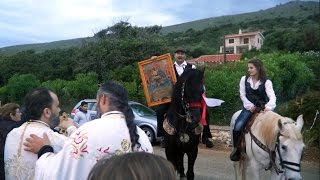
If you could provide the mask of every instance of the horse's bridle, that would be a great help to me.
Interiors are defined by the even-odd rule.
[[[301,167],[300,163],[296,163],[288,161],[284,161],[282,158],[280,151],[279,145],[280,143],[280,138],[278,137],[283,136],[283,135],[279,132],[277,136],[277,142],[276,140],[275,150],[277,149],[278,154],[279,156],[280,164],[282,169],[286,168],[296,172],[301,172]],[[289,167],[291,166],[298,167],[296,168]],[[290,166],[288,166],[289,164]],[[301,162],[301,159],[300,160]]]
[[[190,123],[192,122],[191,117],[189,110],[191,108],[195,109],[199,109],[203,106],[201,106],[201,102],[190,102],[186,101],[184,97],[185,95],[185,82],[187,81],[184,81],[182,85],[181,94],[181,99],[183,108],[186,114],[185,117],[186,115],[186,121]],[[184,116],[182,115],[178,114],[181,116]]]
[[[286,161],[283,160],[282,157],[279,146],[280,142],[280,136],[284,136],[279,132],[277,135],[276,145],[275,146],[274,151],[270,150],[267,146],[263,144],[252,134],[251,129],[249,132],[251,136],[253,141],[262,149],[267,152],[270,156],[270,167],[266,168],[266,170],[270,170],[272,167],[273,166],[277,174],[285,172],[282,170],[286,168],[296,172],[301,172],[301,165],[297,163]],[[279,156],[279,161],[280,161],[279,165],[280,165],[282,169],[278,168],[275,162],[275,158],[271,156],[273,156],[274,152],[277,152]],[[293,166],[298,168],[293,168],[289,166]]]

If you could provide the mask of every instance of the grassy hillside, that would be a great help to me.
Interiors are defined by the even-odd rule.
[[[284,18],[291,18],[302,19],[314,14],[319,14],[319,2],[310,1],[308,2],[297,1],[293,1],[282,5],[278,5],[272,8],[255,12],[235,15],[215,17],[184,23],[165,27],[161,30],[165,34],[172,32],[178,32],[185,31],[191,28],[195,30],[201,30],[210,27],[218,27],[222,25],[231,24],[236,24],[259,20],[273,19],[281,17]]]
[[[45,43],[28,44],[12,46],[1,48],[0,49],[0,53],[7,54],[5,55],[15,54],[15,53],[32,49],[33,49],[38,53],[46,51],[44,50],[59,49],[57,48],[63,49],[68,48],[81,46],[84,43],[92,42],[96,39],[88,37],[90,38],[81,38],[66,40],[57,41]]]
[[[209,18],[180,24],[171,26],[164,27],[161,31],[164,35],[173,32],[180,32],[185,31],[191,28],[195,30],[202,30],[209,27],[218,27],[224,25],[237,24],[246,23],[259,20],[268,20],[278,18],[286,18],[303,19],[311,15],[319,14],[319,2],[309,1],[310,2],[300,1],[293,1],[282,5],[278,5],[272,8],[255,12],[242,14]],[[0,53],[8,55],[27,50],[33,49],[37,52],[42,52],[46,50],[61,48],[65,48],[76,47],[81,46],[83,43],[95,41],[95,38],[82,38],[66,40],[45,43],[31,44],[12,46],[0,48]]]

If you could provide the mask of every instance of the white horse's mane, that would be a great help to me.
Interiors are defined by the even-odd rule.
[[[252,133],[258,137],[269,149],[274,149],[277,138],[277,136],[279,132],[284,136],[291,139],[300,140],[302,139],[302,135],[300,131],[296,126],[296,122],[290,118],[286,117],[284,117],[274,112],[270,111],[265,111],[267,112],[260,113],[255,120],[255,121],[251,128]],[[279,119],[281,124],[279,126]]]

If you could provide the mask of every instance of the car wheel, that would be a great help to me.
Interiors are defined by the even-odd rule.
[[[145,133],[147,135],[150,142],[154,142],[155,140],[155,134],[151,128],[147,127],[141,127],[141,128]]]

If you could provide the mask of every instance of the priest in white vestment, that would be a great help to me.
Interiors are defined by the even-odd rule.
[[[102,114],[101,118],[85,123],[75,131],[65,143],[61,151],[57,153],[53,152],[48,152],[43,154],[36,163],[35,174],[35,180],[43,179],[44,180],[86,180],[91,169],[99,159],[134,151],[142,151],[152,153],[153,149],[151,144],[146,134],[138,127],[133,123],[134,116],[132,111],[128,104],[128,98],[127,91],[120,85],[113,81],[109,81],[101,85],[97,95],[97,103],[98,111]],[[26,144],[26,149],[38,153],[44,145],[49,144],[46,138],[40,138],[35,136],[30,138]]]
[[[42,89],[37,89],[27,94],[26,99],[26,110],[27,116],[32,119],[38,119],[26,122],[19,127],[12,130],[7,136],[5,147],[4,155],[5,169],[5,180],[32,180],[34,176],[34,170],[37,159],[38,161],[38,156],[31,152],[25,151],[23,147],[23,143],[24,139],[30,136],[30,134],[35,134],[41,137],[45,132],[49,139],[54,151],[57,152],[61,150],[67,137],[51,130],[49,126],[54,127],[59,123],[59,117],[58,117],[60,109],[57,95],[50,91],[46,89],[40,88]]]

